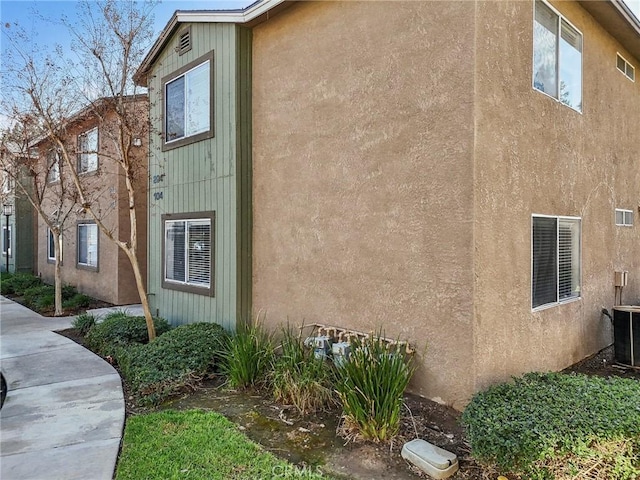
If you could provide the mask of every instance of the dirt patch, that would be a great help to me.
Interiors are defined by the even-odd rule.
[[[565,369],[564,372],[568,373],[572,372],[590,375],[595,375],[605,377],[620,377],[632,379],[640,381],[640,368],[621,365],[615,363],[614,356],[614,348],[611,346],[596,354],[581,361]]]

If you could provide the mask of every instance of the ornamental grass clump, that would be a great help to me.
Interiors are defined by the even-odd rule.
[[[398,433],[404,392],[415,370],[410,357],[405,352],[395,349],[380,336],[372,335],[362,340],[352,340],[350,358],[338,368],[338,380],[336,387],[343,409],[343,419],[342,432],[348,439],[360,438],[377,442],[386,441],[392,438]]]
[[[273,336],[265,330],[259,322],[251,325],[242,324],[237,329],[234,335],[230,337],[223,363],[223,371],[227,377],[229,385],[233,388],[243,389],[255,387],[259,387],[266,381],[266,377],[273,364],[274,354]]]
[[[302,414],[311,413],[328,408],[336,404],[336,400],[334,392],[335,376],[335,370],[331,362],[323,358],[316,358],[312,349],[305,347],[300,335],[295,335],[289,327],[283,330],[283,338],[276,357],[271,375],[271,383],[274,397],[277,401],[294,406]]]
[[[640,381],[615,377],[605,378],[574,374],[550,373],[530,373],[506,383],[493,386],[475,395],[462,416],[474,457],[485,464],[493,464],[503,471],[517,474],[529,479],[564,478],[587,478],[607,480],[630,480],[640,476]]]

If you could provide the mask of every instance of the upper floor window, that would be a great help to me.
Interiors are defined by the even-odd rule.
[[[532,216],[532,308],[556,304],[561,302],[580,297],[581,257],[581,219],[572,217]]]
[[[538,90],[555,98],[564,104],[580,112],[582,111],[582,34],[564,18],[544,2],[537,0],[535,4],[535,16],[533,36],[534,45],[533,72],[533,87]]]
[[[213,136],[212,103],[213,94],[211,78],[212,74],[213,54],[212,53],[189,64],[175,74],[163,80],[164,90],[164,148],[168,149]]]
[[[84,173],[96,171],[98,167],[98,131],[97,127],[93,129],[78,135],[78,173]]]
[[[4,194],[8,194],[12,192],[14,190],[15,186],[15,182],[13,178],[6,172],[4,172],[4,175],[2,181],[2,193]]]
[[[623,57],[618,53],[617,56],[617,67],[619,71],[620,71],[632,81],[635,81],[635,68]]]
[[[58,181],[60,178],[60,161],[58,153],[54,150],[49,152],[47,159],[47,181],[50,183]]]
[[[615,209],[615,224],[619,226],[633,226],[633,210]]]

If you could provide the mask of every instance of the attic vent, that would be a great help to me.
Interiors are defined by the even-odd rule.
[[[617,68],[626,76],[632,81],[635,81],[635,68],[625,59],[618,53],[617,56]]]
[[[180,33],[179,38],[177,49],[179,56],[191,50],[192,46],[191,41],[190,28],[189,28]]]

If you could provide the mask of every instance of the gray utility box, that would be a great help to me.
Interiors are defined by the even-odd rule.
[[[640,367],[640,306],[614,306],[613,311],[614,335],[614,354],[616,362],[628,366]]]
[[[445,479],[456,473],[459,467],[456,455],[421,439],[415,439],[405,444],[402,449],[401,454],[403,458],[423,471],[435,479]]]

